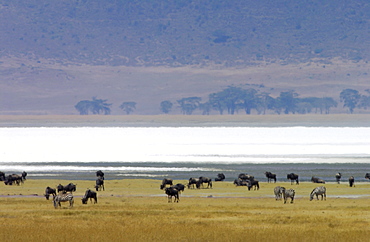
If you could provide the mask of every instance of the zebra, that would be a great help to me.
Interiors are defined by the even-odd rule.
[[[72,193],[59,193],[59,194],[55,196],[53,201],[55,209],[56,208],[61,207],[61,202],[68,202],[70,203],[70,207],[74,207],[73,206],[74,201]]]
[[[274,188],[275,199],[277,200],[281,200],[282,199],[282,195],[285,190],[285,188],[283,187],[278,186]]]
[[[284,205],[289,197],[290,199],[291,197],[291,203],[293,203],[295,194],[295,190],[294,189],[290,189],[286,190],[284,188],[282,195],[283,193],[284,201]]]
[[[315,194],[317,198],[317,200],[319,200],[318,196],[321,195],[321,200],[323,200],[325,198],[326,201],[326,188],[324,186],[321,186],[314,188],[310,195],[310,201],[312,201],[314,197]]]

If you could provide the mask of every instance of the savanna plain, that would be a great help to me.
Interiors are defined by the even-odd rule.
[[[309,201],[309,194],[318,184],[303,182],[298,185],[283,181],[275,183],[261,182],[259,190],[248,191],[245,187],[235,187],[230,181],[214,182],[212,189],[186,189],[181,193],[179,203],[168,202],[164,191],[159,188],[161,181],[152,179],[105,180],[105,191],[98,191],[98,203],[82,204],[81,199],[87,188],[93,188],[95,180],[79,180],[74,181],[58,180],[33,180],[30,176],[23,185],[17,186],[6,186],[0,183],[0,217],[1,225],[0,236],[10,241],[163,241],[367,241],[370,235],[370,182],[356,183],[354,187],[349,187],[348,182],[344,181],[340,184],[333,183],[325,184],[327,191],[327,199]],[[62,203],[61,208],[55,209],[51,200],[46,200],[43,195],[46,186],[55,187],[60,183],[64,185],[70,182],[77,184],[77,190],[74,194],[74,205],[71,209],[67,203]],[[289,199],[286,204],[281,200],[276,201],[273,194],[273,188],[278,185],[295,189],[296,197],[292,204]],[[176,180],[173,182],[186,184],[186,181]]]

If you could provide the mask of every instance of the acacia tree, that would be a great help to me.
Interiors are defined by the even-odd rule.
[[[79,111],[80,115],[88,115],[90,111],[91,112],[94,114],[101,114],[108,115],[112,112],[111,111],[110,107],[112,104],[107,103],[107,100],[99,99],[93,96],[92,101],[88,100],[83,100],[79,102],[75,105],[75,108]]]
[[[168,114],[171,110],[173,105],[172,102],[171,102],[167,100],[166,101],[162,101],[160,104],[160,109],[163,113]]]
[[[344,102],[344,107],[347,107],[349,110],[351,114],[352,114],[355,108],[360,100],[361,96],[357,90],[351,89],[344,89],[340,94],[340,101],[343,102]]]
[[[136,102],[123,102],[119,107],[128,115],[133,112],[136,108]]]
[[[180,108],[181,108],[183,114],[190,115],[194,112],[193,111],[197,109],[201,100],[201,98],[199,97],[189,97],[187,98],[183,98],[179,100],[177,100],[178,103]]]
[[[284,113],[287,114],[288,114],[291,112],[294,114],[296,110],[296,105],[297,101],[296,97],[299,95],[293,91],[288,91],[286,92],[281,92],[279,97],[278,98],[282,109],[284,109]]]

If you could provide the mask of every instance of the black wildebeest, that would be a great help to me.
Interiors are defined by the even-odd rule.
[[[285,190],[285,188],[283,192],[284,204],[286,204],[288,198],[291,198],[291,203],[293,203],[295,195],[295,191],[296,190],[292,189]]]
[[[276,174],[269,172],[265,172],[265,174],[268,180],[268,182],[271,182],[273,179],[276,184]]]
[[[242,180],[247,180],[254,179],[254,176],[249,175],[244,173],[242,173],[238,175],[238,178]]]
[[[27,172],[23,171],[21,175],[23,180],[26,180]]]
[[[321,187],[316,187],[310,194],[310,201],[312,201],[314,197],[315,194],[317,198],[317,200],[319,200],[318,196],[321,195],[321,200],[323,200],[325,198],[326,201],[326,188],[323,186],[319,186]]]
[[[173,186],[171,185],[173,185],[173,181],[174,180],[165,178],[162,180],[162,184],[160,185],[160,189],[164,189],[166,186],[167,185]]]
[[[221,181],[225,180],[226,177],[225,176],[223,173],[219,173],[217,176],[217,178],[215,178],[215,181]]]
[[[287,174],[287,179],[291,180],[291,186],[295,180],[297,185],[299,184],[299,179],[298,181],[299,176],[298,175],[294,173],[289,173],[291,174]]]
[[[57,190],[58,194],[60,192],[74,192],[76,191],[76,187],[77,183],[76,185],[72,183],[67,184],[69,185],[64,186],[60,184],[57,186]]]
[[[180,192],[183,192],[185,188],[185,185],[179,183],[175,185],[170,186],[173,188],[174,188]]]
[[[73,207],[74,199],[72,194],[70,193],[61,193],[55,196],[53,201],[55,209],[56,208],[61,207],[61,202],[68,202],[70,203],[70,207]]]
[[[337,183],[340,184],[340,180],[342,176],[343,175],[339,172],[337,173],[335,174],[337,175],[335,175]]]
[[[56,195],[56,189],[52,188],[51,189],[48,185],[48,187],[46,187],[44,196],[45,196],[48,201],[51,194],[52,196],[53,194],[53,199]]]
[[[194,189],[197,184],[199,179],[195,178],[189,178],[189,180],[188,185],[187,185],[189,189],[192,188]]]
[[[13,175],[9,175],[5,177],[4,184],[7,185],[14,185],[12,184],[21,185],[19,184],[24,182],[23,181],[22,176],[15,174],[11,174]]]
[[[207,183],[207,188],[212,188],[212,179],[207,177],[199,177],[198,181],[196,185],[196,186],[199,190],[201,185],[203,189],[204,187],[204,185],[202,184]]]
[[[237,179],[235,179],[233,184],[237,186],[247,186],[248,184],[249,183],[245,180],[243,180],[239,178]]]
[[[254,190],[259,190],[259,181],[254,179],[250,180],[247,180],[247,184],[248,190],[251,190],[252,187],[254,187]]]
[[[97,194],[96,192],[89,189],[85,192],[84,198],[83,196],[82,200],[82,204],[87,204],[88,199],[90,199],[91,204],[93,199],[94,200],[94,204],[97,203]]]
[[[349,179],[349,186],[351,187],[356,185],[354,184],[355,182],[355,180],[353,176],[352,175]]]
[[[321,179],[317,178],[313,176],[311,179],[312,182],[315,183],[321,183],[325,184],[325,181]]]
[[[104,172],[103,172],[100,170],[99,169],[96,173],[96,175],[99,179],[100,178],[104,180]]]
[[[176,188],[172,187],[167,187],[169,188],[165,188],[165,193],[166,193],[168,197],[168,201],[169,203],[172,202],[172,197],[175,197],[174,202],[179,202],[179,192]]]
[[[96,191],[100,191],[99,190],[101,191],[102,188],[104,192],[105,191],[104,182],[104,180],[100,177],[96,180],[96,183],[95,187]]]
[[[370,173],[366,173],[365,175],[365,179],[369,179],[370,181]]]

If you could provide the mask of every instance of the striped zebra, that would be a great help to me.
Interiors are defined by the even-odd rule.
[[[61,207],[61,202],[68,202],[70,203],[70,207],[74,207],[73,206],[74,201],[72,193],[61,193],[56,196],[55,196],[53,201],[54,203],[54,207],[56,208]]]
[[[295,190],[293,189],[287,189],[289,190],[285,190],[283,191],[284,203],[285,204],[288,198],[291,198],[291,203],[293,203],[295,194]]]
[[[285,188],[283,187],[278,186],[274,188],[275,199],[277,200],[281,200],[282,199],[282,195],[285,190]]]
[[[319,200],[318,196],[321,195],[321,200],[323,200],[325,198],[326,201],[326,188],[323,186],[319,186],[321,187],[317,187],[314,189],[313,190],[310,195],[310,201],[312,201],[314,197],[315,194],[317,198],[317,200]]]

